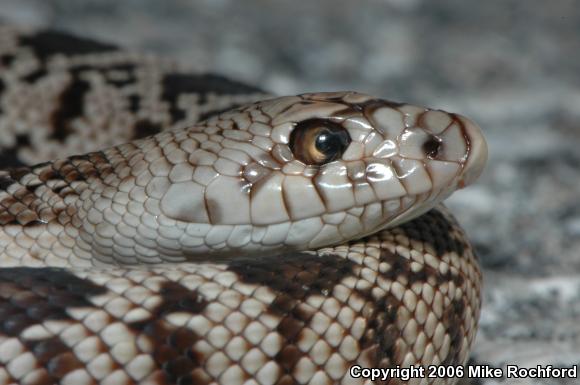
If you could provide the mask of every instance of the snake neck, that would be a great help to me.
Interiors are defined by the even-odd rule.
[[[91,197],[108,194],[106,182],[110,182],[115,173],[110,157],[102,151],[44,163],[29,167],[21,167],[0,171],[0,261],[3,267],[15,264],[36,265],[67,265],[71,263],[71,258],[78,253],[69,251],[77,245],[75,239],[82,235],[87,207]],[[90,263],[79,263],[86,266]]]
[[[46,225],[55,222],[65,225],[74,217],[78,207],[79,199],[82,195],[95,180],[102,180],[113,171],[113,167],[103,152],[96,152],[83,155],[70,157],[66,159],[43,163],[30,167],[23,167],[0,171],[0,226],[11,226],[34,227]]]
[[[70,266],[85,267],[89,266],[151,264],[199,259],[210,254],[229,255],[223,249],[227,247],[237,250],[230,240],[232,235],[249,237],[252,226],[213,225],[208,223],[191,223],[169,218],[163,214],[159,200],[167,190],[167,178],[156,177],[157,173],[165,175],[166,167],[161,162],[149,161],[161,149],[154,137],[110,148],[106,150],[30,166],[0,171],[0,266]],[[269,247],[263,246],[261,252]]]

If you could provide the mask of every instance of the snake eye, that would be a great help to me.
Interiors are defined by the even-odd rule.
[[[320,165],[331,162],[340,158],[350,143],[351,139],[346,129],[340,125],[332,122],[320,119],[312,119],[298,123],[293,130],[290,136],[290,141],[289,145],[292,152],[297,159],[309,165]]]

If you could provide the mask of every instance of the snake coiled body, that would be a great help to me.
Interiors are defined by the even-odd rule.
[[[7,28],[0,34],[1,143],[0,204],[0,384],[369,384],[369,379],[351,377],[348,370],[355,365],[366,368],[420,365],[461,365],[466,361],[476,330],[480,305],[480,273],[474,251],[461,229],[440,202],[457,188],[475,181],[485,163],[486,147],[477,125],[459,115],[391,102],[352,92],[316,93],[274,99],[257,89],[214,76],[189,74],[162,59],[118,51],[114,47],[53,32],[26,31]],[[455,378],[416,378],[408,383],[452,384]],[[402,383],[393,377],[384,383]]]

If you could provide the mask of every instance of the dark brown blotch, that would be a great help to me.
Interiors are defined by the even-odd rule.
[[[35,32],[31,34],[21,35],[19,38],[19,45],[31,48],[39,59],[43,61],[56,54],[68,56],[81,54],[98,53],[107,52],[116,50],[116,47],[112,45],[85,38],[80,38],[67,33],[48,30]]]
[[[134,129],[135,131],[134,135],[134,139],[138,139],[154,135],[162,131],[162,127],[158,124],[144,120],[140,120],[135,123]]]
[[[414,240],[432,245],[439,256],[449,252],[454,252],[462,256],[467,246],[463,240],[455,236],[453,224],[437,209],[434,209],[421,216],[413,220],[399,226],[407,237]]]
[[[442,322],[446,330],[450,337],[450,344],[448,356],[446,358],[442,363],[444,365],[454,365],[459,363],[461,348],[463,344],[463,337],[467,334],[467,330],[465,330],[464,320],[466,316],[467,307],[466,303],[466,299],[463,297],[458,299],[454,299],[448,307],[444,311]]]
[[[90,301],[90,296],[106,293],[106,289],[98,286],[87,280],[81,279],[62,269],[44,268],[0,268],[0,285],[4,292],[9,291],[10,296],[0,296],[0,334],[11,337],[17,337],[35,357],[40,367],[44,369],[32,384],[41,385],[58,383],[65,376],[72,371],[85,366],[76,357],[71,349],[57,336],[45,339],[26,340],[21,337],[22,331],[27,327],[42,323],[48,320],[69,320],[72,324],[77,322],[68,315],[67,309],[72,305],[58,301],[51,302],[51,298],[65,296],[73,301],[75,305],[86,307],[94,307]]]
[[[297,345],[300,332],[306,327],[316,311],[303,304],[307,298],[313,295],[319,295],[330,296],[335,286],[347,277],[354,274],[355,263],[337,255],[327,255],[321,256],[302,253],[290,253],[284,255],[260,258],[255,260],[233,261],[229,265],[228,269],[236,273],[241,281],[268,287],[277,295],[268,308],[269,313],[281,319],[276,330],[285,340],[285,348],[273,358],[284,369],[287,381],[292,375],[292,369],[299,358],[297,354]]]
[[[195,375],[194,369],[202,367],[205,357],[193,349],[194,344],[201,338],[196,333],[187,328],[173,328],[162,319],[167,315],[174,312],[186,312],[192,314],[199,314],[204,310],[208,303],[195,292],[176,282],[164,282],[159,293],[162,298],[161,303],[151,312],[152,316],[145,320],[128,324],[129,328],[138,334],[144,334],[149,338],[154,347],[154,359],[160,372],[159,377],[164,383],[175,384],[185,384],[190,383],[202,385],[208,383],[207,378]]]
[[[51,118],[52,134],[48,137],[63,143],[70,134],[74,131],[71,125],[72,120],[84,115],[84,104],[85,96],[90,89],[90,85],[87,81],[78,79],[73,79],[71,83],[61,94],[58,103],[58,107],[52,114]]]
[[[165,75],[161,82],[163,91],[161,97],[164,102],[168,103],[169,107],[169,112],[173,122],[177,122],[185,119],[186,115],[184,110],[180,107],[178,102],[179,98],[182,94],[198,94],[199,98],[198,103],[202,104],[206,103],[208,94],[217,95],[239,95],[257,93],[264,93],[260,89],[236,82],[220,76],[208,74],[203,75],[181,74],[175,73]],[[211,110],[204,112],[201,121],[220,112],[222,110]],[[233,108],[239,104],[232,104],[228,109]]]
[[[49,360],[46,365],[48,372],[52,377],[61,379],[67,374],[77,369],[82,368],[86,365],[79,361],[74,352],[70,350],[54,357]]]

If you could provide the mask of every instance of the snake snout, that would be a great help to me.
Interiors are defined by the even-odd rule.
[[[467,158],[464,164],[463,169],[462,176],[459,182],[459,186],[462,187],[472,184],[481,174],[487,161],[488,153],[487,144],[480,127],[473,121],[461,115],[455,114],[455,118],[460,122],[468,145]]]

